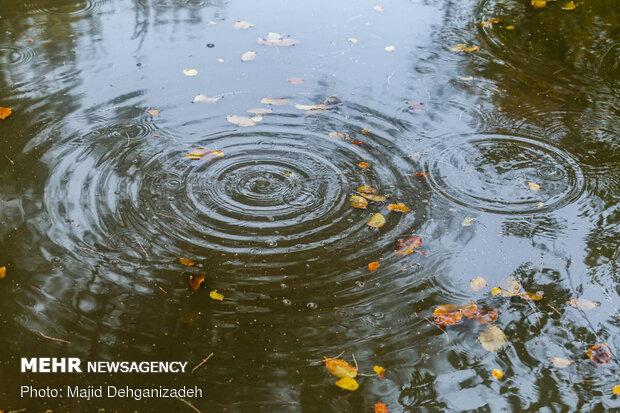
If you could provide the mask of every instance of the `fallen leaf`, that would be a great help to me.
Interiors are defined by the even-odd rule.
[[[499,313],[497,309],[491,309],[487,310],[479,310],[472,318],[482,324],[489,324],[497,320]]]
[[[367,128],[364,128],[360,130],[360,133],[365,136],[370,136],[372,132],[371,130]]]
[[[536,9],[543,8],[545,7],[547,3],[546,0],[531,0],[531,3],[532,7]]]
[[[299,77],[292,77],[286,80],[291,84],[295,85],[302,84],[304,83],[304,79]]]
[[[335,131],[331,131],[333,132],[329,132],[328,136],[332,138],[344,139],[345,140],[350,140],[352,139],[349,134],[348,134],[341,132]]]
[[[584,311],[588,311],[600,306],[600,303],[586,299],[580,298],[574,298],[566,302],[571,306]]]
[[[3,267],[0,267],[0,279],[1,279],[7,276],[6,275],[7,270],[5,266],[1,266]]]
[[[475,318],[479,313],[478,305],[474,302],[470,302],[460,307],[459,309],[464,317],[471,319]]]
[[[496,296],[500,294],[501,294],[502,290],[501,288],[497,287],[492,287],[490,291],[492,296]]]
[[[513,25],[508,25],[504,28],[506,28],[506,30],[515,30],[515,26]]]
[[[352,378],[356,377],[358,373],[358,369],[354,366],[347,362],[346,360],[333,358],[324,358],[325,367],[326,367],[330,374],[340,378]]]
[[[237,30],[242,30],[252,28],[256,26],[252,23],[247,21],[236,21],[234,24],[234,28]]]
[[[417,236],[414,236],[402,239],[398,239],[397,243],[396,254],[401,256],[405,255],[409,255],[415,252],[416,249],[422,245],[422,241],[421,237]]]
[[[201,286],[205,279],[205,275],[190,275],[188,279],[188,280],[190,287],[194,292],[200,289]]]
[[[477,292],[480,291],[486,287],[487,283],[487,281],[482,277],[478,276],[473,278],[470,282],[470,289]]]
[[[572,360],[560,357],[549,357],[549,361],[553,364],[552,365],[558,368],[566,368],[573,364],[575,362]]]
[[[377,192],[377,191],[374,187],[367,185],[361,185],[355,190],[358,192],[364,194],[376,194]]]
[[[415,176],[418,177],[427,177],[428,175],[428,173],[424,172],[415,172]]]
[[[475,219],[471,217],[465,217],[462,222],[462,226],[472,226],[475,221]]]
[[[620,384],[616,385],[612,388],[612,394],[615,395],[620,395]]]
[[[379,12],[383,12],[385,10],[384,7],[385,6],[380,5],[376,5],[372,8],[375,10]]]
[[[193,260],[186,258],[179,258],[179,262],[183,265],[186,266],[191,267],[195,265],[195,263]]]
[[[473,53],[478,51],[481,48],[477,45],[469,45],[462,43],[461,43],[450,47],[449,50],[453,52],[469,53]]]
[[[249,113],[257,115],[264,115],[269,114],[274,112],[270,109],[266,108],[253,108],[246,111]]]
[[[295,104],[294,106],[296,109],[308,111],[319,111],[326,110],[327,106],[326,105],[321,103],[322,104],[309,105]]]
[[[500,23],[501,21],[499,18],[493,17],[487,20],[479,22],[480,27],[485,28],[490,28],[495,24]]]
[[[593,362],[597,364],[607,364],[611,361],[612,357],[611,350],[610,352],[609,348],[606,342],[601,344],[596,344],[588,348],[587,353],[588,358]]]
[[[271,46],[272,45],[283,47],[293,46],[299,43],[297,40],[283,37],[281,34],[273,32],[269,32],[266,38],[259,38],[257,41],[258,44]]]
[[[389,45],[389,46],[384,47],[385,51],[390,52],[394,52],[396,49],[397,48],[393,45]]]
[[[186,76],[191,76],[189,77],[195,76],[199,73],[198,72],[197,70],[192,68],[187,68],[189,69],[183,69],[183,74]]]
[[[491,325],[486,329],[481,332],[479,336],[479,340],[483,348],[488,351],[494,352],[499,350],[508,344],[508,341],[503,331],[497,326]]]
[[[214,103],[218,102],[221,98],[221,96],[210,96],[203,94],[199,94],[194,97],[193,102],[194,103]]]
[[[383,195],[373,194],[361,194],[363,197],[371,201],[376,202],[385,202],[387,199],[387,197]]]
[[[12,109],[8,107],[0,107],[0,119],[4,120],[12,114]]]
[[[498,369],[493,369],[491,373],[491,374],[496,380],[500,380],[504,377],[504,373],[502,370]]]
[[[241,56],[241,60],[244,62],[251,61],[255,59],[256,57],[256,52],[252,51],[245,51]]]
[[[462,318],[463,313],[461,311],[456,305],[448,304],[444,305],[440,305],[433,310],[433,320],[439,327],[443,328],[447,326],[454,325],[460,323]]]
[[[389,211],[395,212],[399,212],[406,213],[410,211],[410,208],[408,207],[403,203],[396,203],[394,204],[389,204],[387,207]]]
[[[259,118],[251,118],[242,116],[232,115],[228,115],[226,119],[229,122],[241,127],[245,127],[254,126],[256,125],[256,120]],[[259,120],[258,121],[262,120],[262,118]]]
[[[366,169],[370,167],[371,166],[370,163],[369,163],[365,161],[361,161],[357,164],[360,168],[365,169]]]
[[[381,378],[385,378],[385,368],[381,366],[377,365],[374,365],[373,367],[373,371]]]
[[[352,195],[349,200],[352,207],[360,209],[366,209],[368,205],[368,201],[363,197],[358,195]]]
[[[224,295],[221,294],[216,291],[218,290],[212,290],[214,291],[210,291],[209,295],[213,300],[222,301],[224,300]]]
[[[281,106],[289,104],[289,103],[288,99],[282,98],[273,98],[267,97],[262,99],[261,98],[261,103],[271,105],[277,106]]]
[[[376,228],[376,229],[380,228],[386,223],[386,219],[385,218],[381,213],[374,213],[366,224],[372,228]]]
[[[378,261],[373,261],[367,265],[369,270],[369,271],[373,272],[377,270],[380,266],[380,262]]]
[[[524,291],[519,294],[520,297],[524,299],[534,301],[538,301],[543,299],[543,292],[540,291],[535,293]]]
[[[564,10],[569,11],[577,9],[576,8],[576,4],[573,2],[575,1],[569,1],[568,3],[564,4],[561,8]]]
[[[381,402],[376,402],[374,406],[374,413],[390,413],[386,404]]]
[[[156,109],[149,109],[145,112],[152,116],[158,116],[160,114],[160,110]]]
[[[190,152],[184,155],[184,157],[188,159],[197,160],[202,159],[202,158],[207,156],[220,157],[224,157],[224,152],[220,150],[209,150],[202,148],[195,148]]]
[[[521,284],[515,277],[511,276],[506,279],[499,285],[500,289],[499,293],[504,297],[511,297],[519,294],[522,289]]]
[[[533,191],[539,191],[541,187],[540,186],[539,184],[532,182],[528,182],[528,188]]]
[[[354,379],[349,377],[344,377],[337,381],[335,384],[339,387],[346,390],[353,391],[358,390],[359,386],[358,382]]]

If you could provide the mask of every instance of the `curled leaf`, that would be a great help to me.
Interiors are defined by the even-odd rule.
[[[450,304],[442,305],[436,307],[433,311],[433,320],[439,327],[443,328],[447,326],[458,324],[461,320],[463,315],[461,311],[457,306]]]
[[[377,192],[377,190],[371,186],[366,185],[362,185],[357,188],[357,192],[364,194],[376,194]]]
[[[573,364],[575,362],[572,360],[560,357],[549,357],[549,361],[550,361],[552,365],[558,368],[566,368]]]
[[[190,275],[188,279],[188,280],[190,287],[194,292],[200,289],[201,286],[205,279],[205,275]]]
[[[449,50],[453,52],[468,53],[472,53],[476,52],[481,48],[477,45],[468,45],[464,43],[460,43],[450,47]]]
[[[380,262],[378,261],[374,261],[370,263],[367,266],[369,270],[369,271],[373,272],[377,270],[380,266]]]
[[[373,367],[373,371],[381,378],[385,378],[385,368],[381,366],[377,365],[374,365]]]
[[[354,366],[347,362],[346,360],[333,358],[324,358],[325,367],[326,367],[330,374],[340,378],[352,378],[356,377],[358,373],[358,369]]]
[[[607,364],[612,360],[612,354],[606,342],[600,344],[596,344],[588,348],[586,353],[589,359],[593,362],[600,365]]]
[[[5,119],[12,114],[12,109],[8,107],[0,107],[0,119],[4,120]]]
[[[422,241],[421,237],[417,236],[414,236],[402,239],[398,239],[397,244],[396,255],[409,255],[415,252],[417,248],[418,248],[422,245]]]
[[[193,260],[186,258],[181,257],[180,259],[179,257],[179,261],[182,265],[186,266],[191,267],[195,265],[195,263]]]
[[[504,373],[502,370],[498,369],[493,369],[491,373],[491,374],[496,380],[500,380],[504,377]]]
[[[380,213],[376,213],[371,216],[371,217],[367,223],[367,225],[373,228],[381,228],[386,222],[386,220],[384,216]]]
[[[508,344],[508,341],[503,331],[497,326],[491,325],[486,329],[482,331],[479,335],[479,340],[484,349],[491,352],[495,352],[499,350]]]
[[[353,378],[349,377],[344,377],[337,381],[335,384],[339,387],[346,390],[353,391],[358,390],[359,386],[358,382]]]
[[[409,207],[408,207],[403,203],[396,203],[394,204],[389,204],[387,207],[389,211],[395,212],[399,212],[406,213],[410,211]]]
[[[222,301],[224,300],[224,295],[223,295],[215,290],[211,291],[210,291],[209,295],[213,300]]]

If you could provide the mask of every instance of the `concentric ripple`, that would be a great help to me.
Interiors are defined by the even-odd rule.
[[[35,52],[30,48],[26,46],[0,46],[0,65],[4,68],[15,66],[23,66],[29,64],[33,60],[35,56]]]
[[[567,153],[550,145],[526,137],[491,134],[479,134],[446,138],[443,143],[430,152],[428,167],[431,184],[437,192],[452,201],[461,205],[489,212],[504,214],[527,213],[555,210],[572,202],[580,196],[584,188],[584,177],[576,161]]]

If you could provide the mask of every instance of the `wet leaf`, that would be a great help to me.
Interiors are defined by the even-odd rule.
[[[281,106],[288,105],[289,103],[288,99],[282,98],[275,98],[268,97],[261,99],[261,103],[264,104],[272,105],[277,106]]]
[[[612,388],[612,394],[615,395],[620,395],[620,384],[616,385]]]
[[[209,295],[213,300],[222,301],[224,300],[224,295],[223,295],[216,291],[218,290],[212,290],[214,291],[210,291]]]
[[[264,115],[269,114],[274,112],[270,109],[266,108],[253,108],[248,110],[247,111],[247,112],[252,114],[259,115]]]
[[[295,104],[294,106],[296,109],[308,111],[319,111],[326,110],[328,106],[322,103],[321,104],[309,105]]]
[[[454,325],[460,323],[462,318],[463,313],[461,311],[457,306],[450,304],[442,305],[436,307],[433,311],[433,320],[439,327],[443,328],[447,326]]]
[[[497,326],[491,325],[479,334],[479,340],[481,344],[484,349],[491,352],[495,352],[499,350],[508,344],[508,341],[503,331]]]
[[[474,318],[479,314],[479,310],[477,304],[474,302],[470,302],[460,307],[460,310],[463,316],[470,319]]]
[[[380,266],[380,262],[378,261],[373,261],[368,264],[368,267],[369,271],[373,272],[377,270]]]
[[[205,275],[190,275],[188,279],[188,280],[190,287],[194,292],[200,289],[201,286],[205,279]]]
[[[547,3],[546,0],[531,0],[531,4],[533,8],[538,9],[543,8],[545,7]]]
[[[374,194],[361,194],[363,197],[371,201],[376,202],[385,202],[387,199],[387,197],[382,195]]]
[[[566,368],[573,364],[575,362],[572,360],[560,357],[549,357],[549,361],[550,361],[552,365],[558,368]]]
[[[541,188],[539,184],[530,181],[529,183],[528,181],[528,188],[533,191],[539,191]]]
[[[406,213],[410,211],[410,208],[408,207],[403,203],[396,203],[394,204],[389,204],[387,207],[389,211],[395,212],[399,212]]]
[[[356,377],[358,373],[358,368],[348,363],[346,360],[333,358],[324,358],[325,367],[326,367],[330,374],[340,378],[346,378],[344,377],[352,378]]]
[[[363,161],[359,161],[357,165],[361,168],[363,169],[367,169],[371,166],[369,162]]]
[[[588,348],[586,353],[589,359],[593,362],[600,365],[604,364],[608,364],[612,359],[612,354],[606,342],[601,344],[596,344]]]
[[[360,209],[366,209],[368,205],[368,201],[363,197],[358,195],[352,195],[349,200],[352,207]]]
[[[600,306],[600,303],[586,299],[580,298],[574,298],[566,302],[570,305],[576,308],[584,311],[588,311]]]
[[[252,28],[256,26],[252,23],[247,21],[236,21],[234,24],[234,28],[237,30],[242,30]]]
[[[500,380],[504,377],[504,373],[502,370],[498,369],[493,369],[491,373],[491,374],[496,380]]]
[[[508,25],[504,28],[506,28],[506,30],[510,30],[511,31],[515,30],[515,26],[513,25]]]
[[[394,52],[396,49],[397,48],[393,45],[389,45],[389,46],[384,47],[385,51],[390,52]]]
[[[365,136],[369,136],[373,133],[372,132],[371,130],[367,128],[364,128],[360,130],[360,133]]]
[[[543,299],[543,292],[539,291],[540,292],[531,293],[533,292],[524,291],[519,294],[520,297],[524,299],[534,301],[538,301]]]
[[[449,50],[453,52],[468,53],[472,53],[476,52],[481,48],[477,45],[469,45],[462,43],[461,43],[450,47]]]
[[[571,11],[576,9],[576,4],[573,2],[575,1],[569,1],[569,2],[565,4],[561,7],[562,9],[567,11]]]
[[[421,237],[417,236],[414,236],[402,239],[398,239],[397,243],[396,254],[399,255],[409,255],[415,252],[417,248],[418,248],[422,245],[422,241]]]
[[[471,217],[465,217],[462,222],[462,226],[472,226],[475,221],[475,219]]]
[[[415,172],[415,176],[418,177],[427,177],[428,175],[428,173],[424,172]]]
[[[335,131],[329,132],[329,137],[334,138],[342,139],[346,140],[350,140],[352,139],[349,134],[348,134],[341,132]]]
[[[286,47],[295,45],[299,43],[297,40],[283,37],[280,33],[271,32],[264,38],[258,38],[257,43],[261,45],[266,45],[270,46],[273,45],[281,47]]]
[[[482,324],[489,324],[497,320],[499,313],[497,309],[487,309],[489,310],[484,310],[478,311],[478,312],[473,318],[477,321]]]
[[[362,185],[357,188],[357,192],[364,194],[376,194],[377,192],[377,191],[374,187],[367,185]]]
[[[480,291],[486,287],[487,283],[487,281],[482,277],[478,276],[473,278],[470,282],[470,289],[477,292]]]
[[[373,228],[381,228],[386,222],[386,220],[384,216],[380,213],[375,213],[375,214],[371,216],[371,217],[367,223],[367,225]]]
[[[0,267],[0,279],[2,279],[2,278],[6,277],[7,270],[5,266],[1,266],[3,267]]]
[[[179,262],[183,265],[186,266],[191,267],[195,265],[195,263],[193,260],[186,258],[179,258]]]
[[[492,296],[496,296],[502,293],[502,289],[498,287],[492,287],[490,291],[492,295]]]
[[[374,413],[390,413],[386,404],[381,402],[376,402],[374,406]]]
[[[256,58],[256,52],[252,51],[246,51],[241,55],[241,59],[243,62],[252,61]]]
[[[218,158],[224,158],[224,152],[218,149],[213,149],[195,148],[197,149],[192,149],[192,151],[184,155],[185,158],[190,159],[196,160],[204,158],[206,156],[210,156]]]
[[[183,74],[186,76],[192,77],[197,75],[198,74],[198,70],[191,68],[186,68],[188,69],[183,69]]]
[[[245,127],[254,126],[256,125],[256,121],[259,121],[263,119],[261,118],[259,119],[255,117],[251,118],[242,116],[232,115],[228,115],[226,119],[229,122],[241,127]]]
[[[493,17],[487,20],[479,22],[480,27],[485,28],[490,28],[495,24],[500,23],[501,21],[499,18]]]
[[[374,365],[373,367],[373,371],[381,378],[385,378],[385,368],[382,368],[384,367],[378,365]]]
[[[194,97],[193,102],[194,103],[214,103],[218,102],[221,98],[221,96],[210,96],[203,94],[199,94]]]
[[[0,119],[4,120],[12,114],[12,109],[8,107],[0,107]]]
[[[304,83],[304,79],[299,77],[292,77],[286,80],[291,84],[295,85],[302,84]]]
[[[344,377],[337,381],[335,384],[339,387],[346,390],[353,391],[358,390],[359,386],[358,382],[354,379],[349,377]]]
[[[146,113],[152,116],[158,116],[160,114],[160,110],[152,108],[147,110]]]
[[[521,283],[514,277],[511,276],[506,279],[500,285],[500,290],[501,288],[500,294],[504,297],[511,297],[519,294],[522,289]]]

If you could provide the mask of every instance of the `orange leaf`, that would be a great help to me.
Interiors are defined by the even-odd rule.
[[[325,358],[324,361],[326,367],[330,374],[340,378],[352,378],[357,377],[358,369],[350,364],[346,361],[342,359],[329,358]]]
[[[610,352],[609,348],[606,342],[601,344],[596,344],[588,348],[587,353],[586,353],[590,360],[597,364],[607,364],[611,361],[612,357],[611,350]]]
[[[380,262],[378,261],[374,261],[368,264],[368,268],[369,270],[374,272],[375,271],[380,267]]]
[[[5,119],[12,114],[12,109],[7,107],[0,107],[0,119],[4,120]]]
[[[365,169],[366,169],[370,167],[370,163],[369,163],[365,161],[361,161],[357,164],[360,168]]]
[[[378,365],[374,365],[373,367],[373,371],[381,378],[384,378],[385,376],[385,368],[382,368],[384,367]]]
[[[491,310],[483,311],[479,311],[477,315],[474,317],[476,321],[480,322],[482,324],[488,324],[494,322],[498,317],[498,310],[496,309],[489,309]]]
[[[399,212],[406,213],[410,211],[409,207],[408,207],[403,203],[397,203],[395,204],[390,204],[387,206],[388,210],[396,212]]]
[[[396,255],[409,255],[415,252],[416,249],[422,245],[422,241],[421,237],[417,236],[413,236],[408,238],[402,239],[398,239],[397,244]]]
[[[428,173],[424,172],[415,172],[415,176],[418,177],[427,177],[428,175]]]
[[[188,279],[190,287],[193,291],[197,291],[201,286],[204,281],[205,277],[204,275],[190,275]]]
[[[224,299],[224,295],[221,294],[216,291],[218,290],[214,290],[209,293],[210,298],[214,299],[212,300],[223,301]]]
[[[496,380],[500,380],[504,377],[504,373],[502,370],[498,369],[493,369],[491,373],[491,374]]]
[[[179,262],[183,265],[186,266],[191,267],[195,265],[195,262],[190,259],[186,258],[179,258]]]
[[[1,267],[0,268],[0,279],[4,278],[6,275],[6,268],[7,267],[3,266]]]
[[[462,317],[462,313],[460,309],[454,305],[449,304],[445,305],[441,305],[435,308],[433,312],[433,316],[435,324],[442,328],[448,326],[457,324],[461,321]]]
[[[380,402],[376,402],[374,406],[374,413],[389,413],[388,406],[384,403]]]
[[[335,384],[339,387],[346,390],[353,391],[358,390],[359,386],[358,382],[354,379],[350,377],[344,377],[337,381]]]
[[[479,310],[477,304],[473,302],[470,302],[470,303],[463,305],[460,309],[464,317],[469,318],[469,319],[474,318],[479,315]]]

